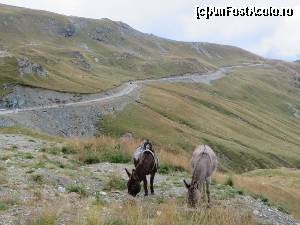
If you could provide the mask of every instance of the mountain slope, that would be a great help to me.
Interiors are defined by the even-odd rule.
[[[264,67],[241,68],[236,69],[227,77],[214,82],[211,86],[203,84],[154,84],[149,86],[143,91],[141,99],[137,104],[131,105],[115,115],[107,116],[99,123],[100,130],[111,135],[121,136],[130,131],[135,137],[148,138],[155,141],[157,145],[164,146],[171,152],[183,154],[187,152],[190,154],[199,143],[205,143],[213,147],[220,159],[221,169],[241,172],[251,170],[256,168],[299,167],[300,163],[300,135],[299,131],[300,125],[299,115],[300,105],[299,97],[300,89],[295,84],[294,74],[280,70],[275,66],[268,65]]]
[[[31,86],[40,87],[62,91],[79,92],[85,93],[90,92],[96,92],[113,87],[125,81],[136,79],[144,79],[150,77],[158,77],[191,72],[201,72],[213,70],[222,65],[236,64],[262,61],[260,57],[236,47],[205,43],[188,43],[169,40],[142,33],[121,22],[117,22],[106,19],[99,20],[65,16],[47,12],[8,6],[0,4],[0,83],[17,83]]]

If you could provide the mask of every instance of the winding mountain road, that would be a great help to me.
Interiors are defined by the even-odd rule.
[[[243,65],[239,65],[219,68],[217,71],[211,73],[203,74],[197,74],[199,73],[191,74],[155,79],[150,79],[137,81],[127,82],[119,87],[114,91],[110,94],[96,98],[92,98],[87,100],[77,101],[66,103],[48,105],[42,106],[30,107],[18,109],[10,110],[12,109],[6,110],[1,110],[0,115],[16,114],[19,113],[40,110],[44,110],[58,108],[62,108],[68,106],[74,106],[85,105],[93,103],[104,102],[108,102],[116,98],[123,97],[128,95],[142,85],[149,83],[157,82],[166,83],[201,83],[210,84],[212,81],[217,80],[227,75],[231,69],[245,67],[259,66],[263,66],[266,64],[245,64]]]

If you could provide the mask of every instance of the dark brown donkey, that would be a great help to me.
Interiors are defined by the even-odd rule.
[[[157,171],[158,164],[156,158],[156,157],[153,151],[148,148],[153,146],[151,145],[147,145],[147,148],[143,151],[139,157],[138,161],[134,164],[136,168],[132,170],[132,174],[125,168],[127,174],[129,178],[129,180],[127,184],[128,189],[128,193],[133,196],[135,196],[139,193],[141,189],[141,185],[140,184],[142,180],[144,185],[145,196],[147,196],[148,195],[147,178],[146,176],[150,174],[150,186],[151,194],[154,194],[153,182],[154,180],[155,174]]]

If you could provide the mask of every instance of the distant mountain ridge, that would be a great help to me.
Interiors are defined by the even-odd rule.
[[[63,91],[87,93],[97,92],[114,87],[125,81],[193,72],[203,72],[215,70],[218,66],[263,61],[261,57],[236,47],[206,43],[193,43],[174,41],[143,33],[134,29],[127,24],[106,19],[90,19],[66,16],[48,12],[9,6],[0,4],[0,84],[15,83]]]

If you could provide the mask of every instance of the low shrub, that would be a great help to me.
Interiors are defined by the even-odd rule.
[[[82,196],[87,196],[87,191],[86,187],[85,187],[81,185],[72,185],[70,186],[66,189],[70,192],[72,192],[80,194]]]

